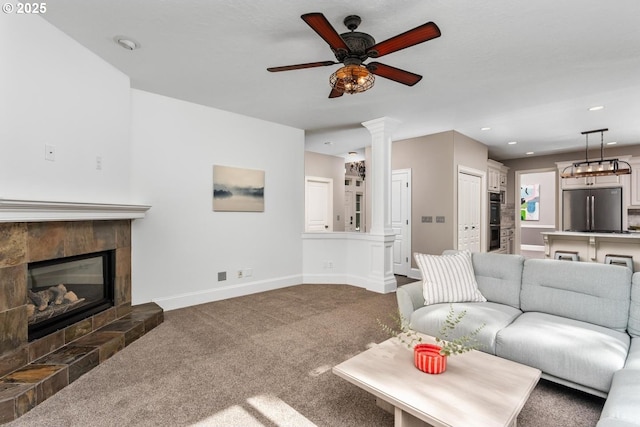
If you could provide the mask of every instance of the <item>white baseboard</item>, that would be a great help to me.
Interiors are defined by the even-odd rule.
[[[380,283],[376,280],[367,279],[356,275],[342,274],[305,274],[303,277],[303,283],[308,284],[345,284],[366,289],[373,292],[384,293],[395,292],[397,285],[394,278],[384,283]]]
[[[540,252],[544,252],[544,246],[542,245],[521,245],[520,248],[521,250],[528,251]]]
[[[298,285],[302,283],[302,274],[280,278],[239,284],[235,284],[231,286],[209,289],[199,292],[194,292],[167,297],[154,299],[153,301],[162,307],[166,311],[182,308],[205,303],[263,292],[290,286]]]

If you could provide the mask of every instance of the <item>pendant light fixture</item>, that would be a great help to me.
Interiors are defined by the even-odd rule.
[[[581,132],[586,137],[585,157],[585,161],[580,162],[576,162],[564,169],[561,174],[561,178],[577,178],[595,176],[599,176],[622,175],[631,173],[631,167],[629,163],[625,161],[616,158],[612,159],[604,159],[604,143],[603,136],[604,132],[608,131],[608,128],[594,130]],[[596,160],[589,160],[588,154],[589,144],[589,135],[593,133],[600,133],[601,137],[600,152],[600,159]]]

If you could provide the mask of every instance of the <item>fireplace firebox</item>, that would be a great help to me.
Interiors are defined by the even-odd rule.
[[[115,250],[106,251],[36,262],[28,264],[27,294],[28,316],[28,341],[35,340],[114,306],[115,256]]]

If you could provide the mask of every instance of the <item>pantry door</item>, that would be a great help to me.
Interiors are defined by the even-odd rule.
[[[481,252],[482,208],[482,177],[464,172],[458,172],[458,250],[468,249],[472,252]]]

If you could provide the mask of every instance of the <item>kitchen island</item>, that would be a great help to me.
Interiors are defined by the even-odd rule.
[[[579,261],[604,263],[606,255],[627,256],[632,256],[634,271],[640,271],[640,233],[631,232],[627,233],[570,232],[560,231],[555,232],[543,232],[544,250],[546,258],[554,259],[555,255],[557,251],[576,253]]]

